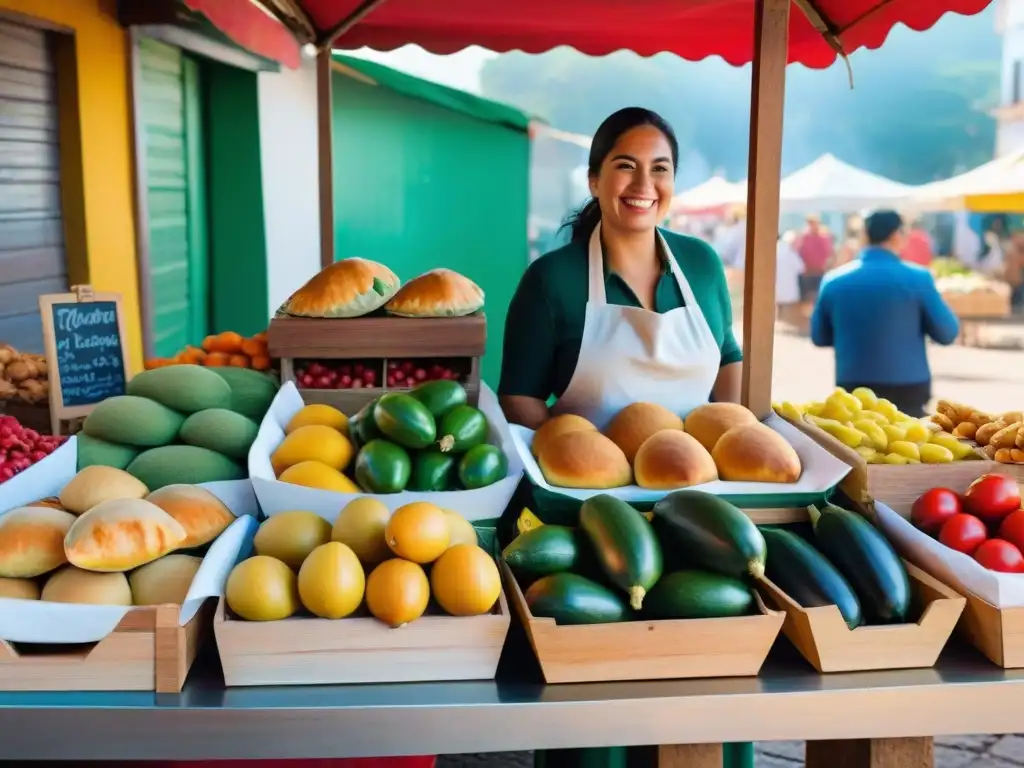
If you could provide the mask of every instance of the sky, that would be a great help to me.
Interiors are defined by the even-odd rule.
[[[455,54],[443,56],[434,55],[415,45],[408,45],[391,52],[379,52],[366,48],[346,52],[346,54],[380,63],[419,77],[476,94],[480,94],[480,73],[484,63],[489,59],[496,57],[495,53],[475,46],[467,48]]]

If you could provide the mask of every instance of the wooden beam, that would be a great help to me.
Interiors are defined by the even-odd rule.
[[[351,13],[340,21],[333,27],[324,33],[318,43],[318,47],[322,50],[329,50],[336,41],[354,27],[368,15],[385,2],[385,0],[363,0]]]
[[[697,745],[662,745],[658,747],[657,768],[723,768],[723,748],[721,744],[699,744]]]
[[[790,0],[756,0],[755,23],[755,51],[752,74],[744,299],[744,356],[742,382],[742,402],[761,419],[770,413],[774,343],[776,247],[778,231],[785,73],[787,59]]]
[[[806,768],[934,768],[934,746],[932,738],[890,738],[886,739],[868,739],[817,741],[808,741],[806,747]]]
[[[317,117],[318,139],[320,222],[321,269],[335,262],[334,196],[333,191],[333,143],[332,126],[333,120],[331,52],[329,48],[320,52],[317,59]]]

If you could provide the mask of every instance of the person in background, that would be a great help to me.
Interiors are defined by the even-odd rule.
[[[932,239],[923,226],[919,219],[915,219],[908,228],[904,245],[899,254],[904,261],[926,267],[930,266],[934,256],[934,247]]]
[[[822,278],[834,256],[834,246],[832,237],[824,230],[818,217],[812,215],[807,217],[804,231],[798,236],[795,247],[805,266],[804,272],[800,277],[802,301],[813,301],[817,295]]]
[[[1024,313],[1024,230],[1015,230],[1012,234],[1006,261],[1006,280],[1011,289],[1011,305],[1014,313]]]
[[[992,218],[982,240],[982,248],[976,263],[972,267],[979,272],[990,277],[1003,277],[1007,264],[1007,254],[1011,247],[1005,216],[998,215]]]
[[[746,229],[745,212],[738,206],[729,210],[724,222],[716,231],[713,245],[718,253],[724,265],[743,270],[745,265]]]
[[[841,266],[857,258],[863,246],[863,220],[858,216],[851,216],[846,220],[844,239],[837,249],[833,265],[835,267]]]
[[[895,211],[883,210],[872,214],[865,221],[867,245],[859,259],[834,270],[824,277],[811,320],[811,340],[818,347],[835,347],[836,385],[849,389],[863,386],[871,388],[881,398],[888,398],[906,415],[921,417],[931,396],[931,374],[926,351],[926,337],[944,345],[952,344],[959,335],[959,321],[941,296],[929,271],[919,266],[901,261],[898,255],[905,244],[902,219]]]
[[[777,244],[776,277],[776,293],[777,319],[793,324],[796,319],[794,313],[800,302],[800,293],[799,278],[804,270],[804,263],[783,234],[780,233]]]

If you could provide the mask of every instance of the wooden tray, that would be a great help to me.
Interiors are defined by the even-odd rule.
[[[217,607],[214,626],[226,686],[238,686],[410,682],[494,679],[509,625],[510,617],[504,591],[491,614],[472,617],[457,617],[430,614],[395,630],[371,617],[351,617],[339,620],[299,617],[269,622],[250,622],[233,619],[228,613],[223,597]]]
[[[45,650],[33,645],[0,641],[0,691],[154,691],[158,693],[180,693],[207,628],[215,605],[209,600],[184,628],[178,624],[180,607],[175,605],[132,608],[109,635],[97,643],[66,650],[56,646],[46,646]]]
[[[996,665],[1008,669],[1024,668],[1024,607],[1018,607],[999,609],[978,597],[967,593],[966,598],[966,607],[958,627],[959,633]]]
[[[760,582],[760,588],[767,596],[769,604],[773,604],[786,613],[783,632],[817,671],[821,673],[932,667],[950,637],[964,609],[965,599],[945,585],[904,560],[909,575],[915,603],[920,611],[920,617],[916,623],[848,628],[836,606],[803,608],[767,578]]]
[[[724,619],[645,621],[592,625],[559,626],[553,619],[534,617],[530,612],[523,593],[507,565],[500,563],[507,590],[525,627],[547,683],[756,676],[782,627],[786,614],[768,609],[755,592],[760,615]]]
[[[406,318],[385,316],[338,319],[276,317],[271,320],[268,330],[268,349],[273,358],[310,358],[453,357],[483,357],[486,346],[486,317],[482,311],[469,316],[452,318]]]
[[[806,420],[793,421],[786,419],[829,452],[852,467],[852,471],[841,481],[839,487],[854,503],[869,504],[875,499],[883,499],[891,506],[902,503],[911,504],[925,491],[937,486],[964,487],[982,474],[998,470],[1001,465],[983,458],[942,464],[926,464],[904,465],[867,464],[858,453],[812,423]]]

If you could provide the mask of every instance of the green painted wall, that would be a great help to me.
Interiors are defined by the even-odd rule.
[[[203,65],[207,149],[210,270],[211,300],[211,326],[214,331],[234,330],[246,336],[264,330],[268,321],[268,272],[260,152],[257,73],[206,60]]]
[[[529,137],[523,132],[485,121],[336,73],[334,77],[334,178],[337,257],[362,256],[388,265],[404,282],[434,267],[448,267],[474,280],[485,291],[488,339],[482,374],[492,388],[498,385],[504,320],[511,297],[528,261],[527,229],[529,166]]]

